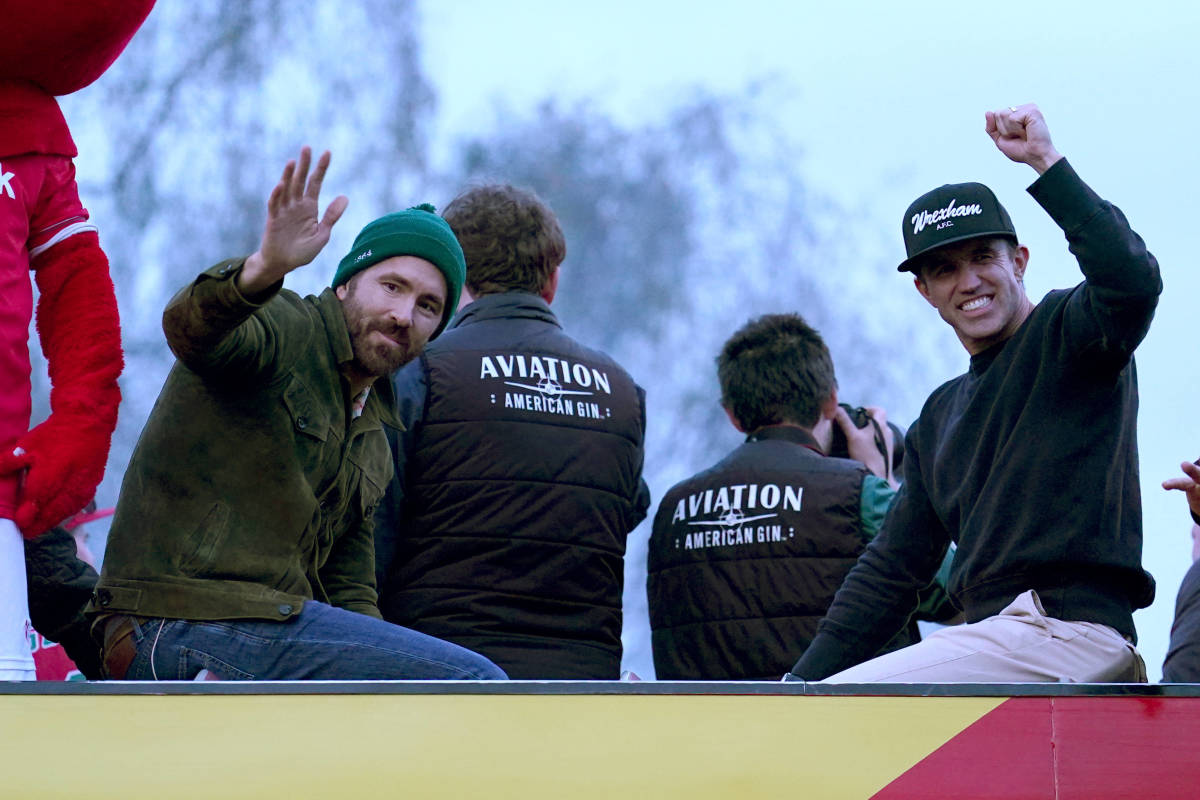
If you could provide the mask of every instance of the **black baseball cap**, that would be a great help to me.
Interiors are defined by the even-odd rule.
[[[915,271],[913,260],[923,254],[944,245],[973,238],[999,236],[1011,238],[1015,244],[1018,240],[1013,224],[1007,212],[988,187],[979,183],[947,184],[930,191],[918,198],[909,206],[901,223],[907,258],[897,266],[898,271]]]

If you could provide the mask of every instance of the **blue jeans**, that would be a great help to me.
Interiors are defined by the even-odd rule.
[[[300,614],[286,621],[237,620],[197,621],[175,619],[141,618],[134,622],[136,654],[124,678],[128,680],[193,680],[205,668],[215,678],[223,680],[467,680],[506,679],[506,673],[483,656],[451,643],[361,614],[306,600]]]

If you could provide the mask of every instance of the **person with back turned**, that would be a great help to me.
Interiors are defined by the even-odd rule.
[[[669,489],[659,506],[649,543],[647,589],[656,676],[661,680],[777,680],[812,638],[839,585],[879,526],[897,486],[890,472],[893,435],[882,408],[865,409],[873,423],[859,428],[839,402],[832,358],[819,333],[796,314],[772,314],[750,321],[731,336],[716,359],[722,404],[732,424],[746,440],[716,464]],[[851,460],[826,456],[835,424],[844,435]],[[936,585],[929,590],[922,610],[928,615],[941,611],[945,592]],[[884,646],[885,651],[920,640],[913,623]],[[876,433],[884,438],[884,448],[877,447]]]
[[[461,243],[466,257],[466,286],[456,321],[423,355],[395,376],[402,429],[394,440],[396,474],[376,527],[383,618],[452,641],[488,656],[515,679],[616,679],[620,676],[623,573],[627,534],[644,518],[650,497],[642,478],[645,404],[643,391],[613,358],[568,336],[550,306],[556,295],[567,244],[554,212],[534,194],[506,184],[469,188],[447,206],[443,214]]]

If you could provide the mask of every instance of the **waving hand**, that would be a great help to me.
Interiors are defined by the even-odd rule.
[[[339,196],[330,203],[323,216],[318,220],[320,189],[331,158],[328,150],[320,156],[310,178],[311,150],[307,145],[301,151],[298,161],[289,161],[268,200],[268,216],[259,250],[247,259],[239,280],[239,287],[246,295],[254,295],[265,290],[295,269],[311,262],[329,240],[332,228],[349,205],[346,196]]]

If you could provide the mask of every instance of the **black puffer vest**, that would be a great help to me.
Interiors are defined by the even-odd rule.
[[[627,534],[644,518],[648,499],[640,493],[645,420],[643,392],[623,369],[604,354],[580,345],[565,334],[544,300],[522,292],[486,296],[472,303],[447,332],[426,349],[423,361],[428,387],[425,409],[406,468],[405,513],[399,524],[398,549],[381,604],[386,619],[465,646],[488,657],[516,679],[617,679],[620,671],[623,570]]]
[[[800,428],[777,426],[761,429],[715,466],[673,487],[664,498],[655,517],[648,553],[648,598],[656,673],[659,680],[779,680],[811,640],[833,597],[867,541],[859,513],[865,468],[857,462],[822,456],[810,434]]]

